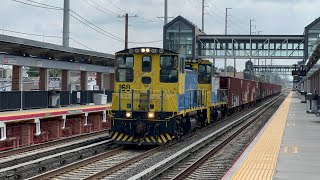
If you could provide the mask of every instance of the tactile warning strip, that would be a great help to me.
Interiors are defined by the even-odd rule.
[[[251,180],[264,179],[262,180],[268,179],[272,179],[276,166],[278,155],[280,149],[281,143],[286,125],[286,121],[288,114],[291,101],[292,93],[291,92],[276,112],[267,128],[265,130],[253,148],[234,175],[232,177],[233,180],[243,179],[246,180],[253,179]]]

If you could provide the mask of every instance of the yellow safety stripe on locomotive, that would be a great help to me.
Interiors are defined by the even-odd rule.
[[[116,136],[117,138],[118,132],[117,132],[113,134],[112,139],[115,140]]]
[[[133,136],[127,135],[123,133],[113,132],[112,132],[111,136],[113,140],[120,142],[137,142],[141,141],[147,143],[155,143],[160,144],[165,143],[172,140],[174,137],[175,136],[170,136],[170,134],[166,133],[165,134],[161,134],[158,136],[157,137],[153,136],[149,136],[142,139],[137,138],[133,138]]]
[[[125,135],[125,136],[122,140],[122,141],[126,141],[129,136],[130,135]]]
[[[166,137],[171,141],[172,139],[168,133],[166,133]]]
[[[168,142],[167,141],[163,134],[160,135],[164,143]]]
[[[145,138],[148,143],[150,143],[151,142],[149,138],[147,137]]]
[[[122,133],[118,136],[117,141],[118,141],[122,138],[124,134]]]
[[[154,137],[152,136],[150,137],[153,142],[156,143],[156,141]]]

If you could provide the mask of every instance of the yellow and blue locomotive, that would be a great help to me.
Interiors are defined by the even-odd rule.
[[[186,68],[186,64],[185,59],[175,52],[159,48],[144,47],[127,49],[116,53],[115,74],[115,88],[112,97],[112,104],[111,123],[112,137],[118,144],[130,144],[147,145],[162,144],[179,137],[192,131],[197,127],[201,127],[210,122],[210,120],[218,111],[214,108],[219,106],[214,105],[212,96],[217,96],[212,93],[212,71],[205,68],[205,71],[198,72],[198,68],[202,68],[201,64],[211,64],[207,62],[205,63],[197,62],[188,64],[195,68]],[[198,82],[198,76],[201,81],[206,79],[206,83]],[[215,104],[220,103],[216,101]]]

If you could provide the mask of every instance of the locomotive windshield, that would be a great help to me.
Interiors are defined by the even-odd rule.
[[[133,72],[133,64],[134,60],[133,56],[125,56],[121,55],[123,56],[117,56],[116,59],[117,68],[116,71],[116,81],[119,82],[133,82],[133,77],[134,79]]]
[[[210,84],[211,82],[211,75],[212,77],[211,73],[212,69],[211,71],[211,65],[209,64],[199,64],[198,69],[198,82],[202,84]]]
[[[142,59],[142,71],[145,72],[151,72],[151,68],[152,66],[151,61],[151,59],[152,61],[151,56],[143,56]]]
[[[177,71],[178,65],[178,56],[174,55],[164,55],[160,56],[160,69],[161,67],[160,74],[160,82],[169,83],[174,83],[178,82],[178,69]]]

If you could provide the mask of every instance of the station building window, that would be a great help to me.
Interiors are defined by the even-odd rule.
[[[194,38],[193,29],[181,20],[176,21],[176,22],[166,29],[165,36],[166,39],[165,44],[165,48],[173,51],[181,53],[186,55],[186,57],[191,57],[192,55],[192,48],[194,43],[193,40]]]

